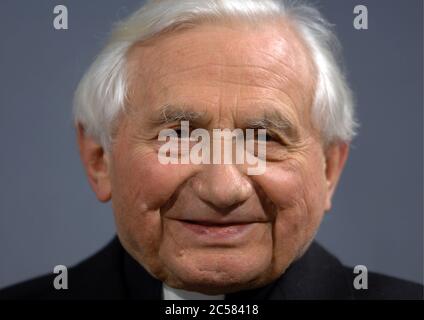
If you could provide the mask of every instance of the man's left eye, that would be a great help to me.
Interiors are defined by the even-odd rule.
[[[260,134],[256,133],[255,135],[255,139],[261,142],[265,142],[278,141],[278,140],[274,135],[267,133],[264,135],[265,134]]]
[[[265,141],[268,142],[272,141],[276,141],[275,137],[273,135],[267,134],[265,136]]]

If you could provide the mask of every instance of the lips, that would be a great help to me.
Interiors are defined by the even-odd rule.
[[[204,221],[182,220],[177,221],[186,229],[199,236],[217,238],[221,238],[221,239],[233,237],[241,235],[253,226],[254,222],[242,222],[234,221],[230,222],[218,221]]]
[[[254,222],[240,221],[227,221],[221,220],[223,221],[215,220],[190,220],[180,219],[180,221],[191,224],[206,226],[215,227],[226,227],[238,225],[248,224]]]

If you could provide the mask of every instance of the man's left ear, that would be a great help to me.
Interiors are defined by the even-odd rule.
[[[339,142],[340,143],[335,143],[327,147],[325,153],[326,163],[326,167],[325,171],[327,183],[327,193],[325,206],[325,210],[328,211],[331,209],[332,203],[332,198],[336,188],[338,181],[340,177],[349,153],[349,143]]]

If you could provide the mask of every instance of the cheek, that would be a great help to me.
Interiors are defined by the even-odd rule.
[[[290,160],[284,163],[276,163],[268,165],[265,174],[255,178],[266,196],[273,206],[275,218],[273,230],[274,246],[273,251],[275,264],[274,267],[278,268],[282,266],[286,266],[301,253],[313,238],[318,228],[324,212],[325,199],[326,193],[326,185],[324,169],[321,159],[317,156],[305,161]]]
[[[115,172],[119,172],[119,176],[115,176],[112,182],[112,201],[117,196],[124,199],[129,206],[140,213],[148,211],[156,211],[164,205],[176,191],[181,184],[192,174],[192,167],[189,165],[174,165],[170,164],[166,165],[160,164],[158,160],[158,156],[156,152],[150,152],[140,155],[136,154],[129,159],[129,161],[121,162],[116,166]]]
[[[265,195],[279,211],[295,207],[303,204],[312,213],[324,206],[326,193],[326,183],[324,163],[322,158],[319,154],[299,159],[293,158],[277,163],[268,163],[264,175],[252,176],[263,191]]]
[[[112,204],[119,238],[126,249],[149,269],[152,273],[157,273],[160,268],[157,259],[157,254],[163,238],[163,229],[160,209],[169,199],[193,171],[189,165],[163,165],[159,163],[156,152],[140,152],[126,157],[122,154],[115,158],[112,177]]]

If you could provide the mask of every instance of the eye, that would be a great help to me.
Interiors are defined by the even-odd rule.
[[[268,132],[264,135],[263,134],[259,134],[257,130],[255,132],[255,140],[257,140],[263,142],[267,142],[278,141],[279,139],[274,135],[273,134]]]
[[[182,130],[179,128],[175,128],[174,130],[176,133],[179,139],[180,138],[182,137]]]
[[[194,129],[190,126],[188,129],[188,131],[184,136],[183,132],[184,130],[181,129],[181,126],[176,127],[172,128],[176,133],[178,138],[179,139],[185,138],[189,138],[191,133],[193,130]]]
[[[268,142],[272,141],[276,141],[276,138],[272,135],[268,133],[267,133],[265,137],[265,141]]]

